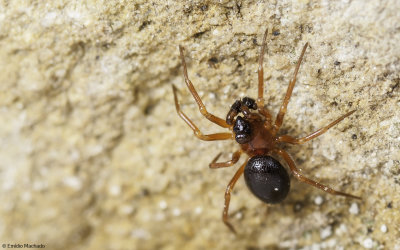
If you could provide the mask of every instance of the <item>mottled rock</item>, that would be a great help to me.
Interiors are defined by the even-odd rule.
[[[399,1],[307,1],[181,1],[17,1],[0,3],[0,148],[0,242],[12,244],[45,244],[47,249],[251,249],[334,247],[349,249],[368,247],[394,249],[400,246],[400,233],[396,226],[400,224],[400,50]],[[231,219],[239,234],[235,237],[221,222],[224,189],[238,167],[214,170],[208,169],[208,164],[218,152],[232,153],[237,146],[232,142],[202,142],[194,137],[190,129],[175,113],[171,84],[176,85],[183,110],[206,134],[223,130],[203,119],[184,84],[178,45],[184,46],[189,75],[209,111],[224,118],[233,101],[244,96],[256,97],[257,64],[262,34],[269,27],[268,46],[264,61],[266,105],[276,115],[303,45],[309,43],[283,126],[283,133],[299,136],[311,133],[347,111],[357,109],[355,113],[322,136],[304,145],[287,148],[304,174],[339,190],[362,196],[361,202],[330,195],[292,179],[292,189],[284,203],[272,206],[263,204],[248,192],[242,179],[236,184],[230,207]],[[349,212],[352,202],[357,202],[359,213]],[[323,204],[314,204],[317,197],[323,198]]]

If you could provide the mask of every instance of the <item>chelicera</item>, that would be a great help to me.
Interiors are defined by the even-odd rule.
[[[246,183],[251,192],[262,201],[270,204],[279,203],[285,199],[290,189],[290,178],[284,167],[272,155],[280,156],[286,162],[295,178],[331,194],[360,199],[360,197],[335,190],[325,185],[304,176],[298,169],[294,161],[288,153],[280,147],[280,143],[302,144],[319,136],[338,123],[355,112],[355,110],[350,111],[324,127],[302,138],[296,138],[289,135],[278,135],[284,116],[287,110],[287,106],[296,82],[296,78],[308,43],[304,45],[295,69],[294,75],[289,84],[282,104],[274,122],[270,113],[264,105],[263,62],[264,53],[268,28],[263,37],[258,66],[258,96],[256,100],[246,97],[233,103],[225,119],[220,118],[208,112],[188,76],[186,63],[184,57],[184,48],[179,46],[185,82],[196,102],[202,115],[212,122],[224,128],[230,129],[230,133],[203,134],[199,129],[181,110],[178,102],[176,86],[172,85],[175,105],[178,114],[194,132],[195,136],[202,140],[209,141],[235,139],[241,148],[233,153],[231,160],[224,162],[216,162],[222,153],[216,156],[209,166],[211,168],[220,168],[233,166],[243,153],[247,154],[247,159],[238,169],[229,183],[225,192],[225,200],[222,219],[232,232],[236,231],[228,219],[228,214],[231,192],[239,177],[243,174]]]

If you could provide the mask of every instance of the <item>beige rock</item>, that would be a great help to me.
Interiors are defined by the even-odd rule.
[[[5,244],[45,244],[47,249],[262,249],[297,248],[355,249],[365,247],[392,249],[400,248],[400,170],[400,34],[399,1],[379,1],[247,1],[15,1],[0,3],[0,112],[2,121],[0,126],[0,243]],[[235,99],[246,96],[256,97],[257,63],[262,35],[267,26],[270,30],[264,66],[266,104],[276,114],[302,47],[306,42],[310,42],[284,122],[283,131],[297,137],[311,133],[347,111],[357,109],[356,113],[322,136],[304,145],[287,148],[304,174],[336,189],[362,196],[361,202],[330,195],[292,179],[292,189],[287,199],[279,205],[269,206],[259,201],[248,191],[241,179],[235,188],[231,203],[231,219],[239,234],[235,237],[221,222],[224,189],[238,167],[210,171],[208,164],[219,151],[230,153],[238,146],[233,142],[203,142],[194,137],[190,129],[175,113],[171,85],[177,85],[183,110],[206,134],[223,130],[203,119],[184,84],[178,45],[184,46],[189,75],[209,111],[223,118]],[[357,215],[348,211],[354,202],[359,208]],[[322,195],[323,203],[317,206],[313,200]]]

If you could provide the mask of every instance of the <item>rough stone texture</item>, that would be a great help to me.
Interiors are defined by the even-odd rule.
[[[396,0],[380,1],[345,0],[341,1],[211,1],[20,1],[0,2],[0,112],[1,116],[0,141],[0,227],[1,243],[28,243],[45,244],[47,249],[278,249],[282,248],[327,249],[383,248],[400,250],[400,73],[400,2]],[[206,133],[223,130],[202,118],[184,83],[178,45],[184,45],[189,75],[210,112],[223,117],[235,99],[245,96],[256,96],[257,64],[262,34],[267,26],[270,30],[265,58],[266,104],[276,114],[302,47],[308,41],[310,46],[306,53],[283,126],[283,132],[298,136],[310,133],[353,108],[358,111],[322,136],[304,145],[286,147],[304,174],[340,190],[362,196],[362,201],[333,196],[292,179],[292,191],[281,205],[267,206],[252,196],[241,178],[233,193],[230,212],[232,221],[239,233],[235,237],[221,222],[224,189],[238,166],[226,169],[210,170],[207,165],[219,151],[230,153],[238,146],[231,142],[203,142],[195,138],[190,129],[175,113],[171,85],[177,85],[183,110]]]

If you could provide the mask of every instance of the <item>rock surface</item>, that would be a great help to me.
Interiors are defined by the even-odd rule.
[[[0,3],[0,112],[2,121],[0,127],[0,232],[2,244],[45,244],[47,249],[279,249],[283,248],[326,249],[343,249],[370,248],[400,249],[400,65],[400,2],[395,0],[381,1],[306,1],[191,1],[17,1]],[[181,107],[205,134],[223,130],[202,117],[184,83],[178,45],[184,46],[189,75],[209,111],[223,118],[235,99],[257,94],[257,64],[262,34],[269,27],[268,46],[264,61],[266,103],[274,115],[278,110],[303,45],[309,43],[283,126],[282,132],[297,136],[307,135],[348,111],[356,109],[355,113],[320,137],[304,145],[286,147],[304,174],[339,190],[362,196],[362,201],[333,196],[292,179],[292,191],[283,203],[271,206],[261,203],[247,189],[242,178],[236,185],[231,200],[231,220],[239,233],[235,236],[220,222],[225,188],[238,166],[210,171],[208,164],[218,152],[226,152],[222,158],[228,159],[237,146],[234,142],[203,142],[194,137],[192,131],[175,113],[171,85],[177,85]]]

